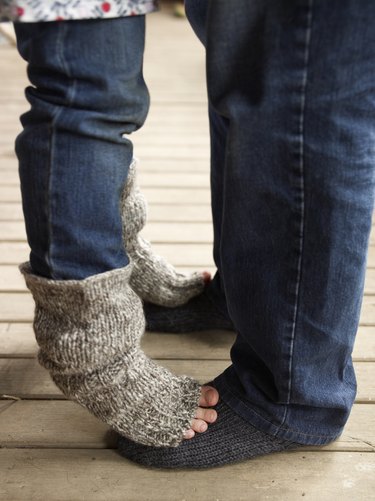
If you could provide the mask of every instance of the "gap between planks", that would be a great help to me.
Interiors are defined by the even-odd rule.
[[[86,410],[76,403],[71,401],[59,401],[25,400],[12,403],[2,413],[0,408],[0,447],[13,448],[25,447],[34,448],[52,448],[95,449],[116,447],[116,439],[115,435],[108,426],[97,419]],[[355,403],[343,433],[336,441],[321,448],[310,446],[306,450],[360,452],[375,452],[375,406]],[[28,426],[23,426],[27,420]]]
[[[228,360],[230,349],[235,339],[235,334],[229,331],[211,330],[213,331],[193,332],[182,334],[178,334],[146,332],[142,339],[142,345],[144,349],[151,358],[167,359]],[[31,323],[0,323],[0,358],[35,358],[37,351],[37,346]],[[354,347],[353,356],[354,362],[375,362],[375,326],[360,326],[358,332]]]
[[[34,308],[34,304],[31,295],[27,292],[5,292],[0,294],[0,322],[30,322],[33,320]],[[375,325],[375,296],[371,295],[363,298],[362,310],[360,320],[360,325],[365,326],[371,326]]]
[[[0,371],[2,375],[0,382],[0,395],[6,394],[23,399],[64,399],[62,394],[53,383],[49,376],[48,372],[39,365],[36,359],[12,359],[0,359]],[[176,374],[181,375],[188,375],[196,379],[202,384],[212,380],[218,375],[222,373],[230,364],[230,360],[186,360],[166,359],[155,359]],[[356,362],[354,363],[358,384],[358,390],[356,399],[356,403],[371,404],[375,402],[375,381],[373,377],[375,366],[375,362]]]

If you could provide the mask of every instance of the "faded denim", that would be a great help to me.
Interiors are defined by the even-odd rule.
[[[351,356],[360,315],[374,196],[375,103],[375,31],[374,27],[375,3],[369,0],[291,0],[238,0],[234,3],[223,0],[186,0],[188,16],[195,30],[207,48],[207,75],[212,137],[212,190],[216,264],[220,273],[218,280],[238,334],[231,351],[232,365],[215,380],[222,398],[239,414],[259,429],[276,436],[304,444],[325,444],[339,436],[348,418],[356,393],[356,382]]]
[[[31,252],[30,259],[33,270],[37,274],[56,279],[78,279],[124,266],[129,262],[122,243],[122,227],[119,202],[133,153],[131,141],[124,137],[142,126],[149,108],[149,94],[142,76],[145,24],[144,15],[117,19],[15,24],[19,52],[28,63],[28,73],[31,84],[26,90],[26,96],[32,108],[20,118],[24,129],[16,141],[16,151],[18,155],[23,203],[27,234]]]

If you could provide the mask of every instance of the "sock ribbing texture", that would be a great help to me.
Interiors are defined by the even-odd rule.
[[[193,439],[183,441],[177,448],[158,448],[144,446],[120,437],[118,443],[118,449],[121,455],[139,464],[159,468],[180,468],[197,469],[214,467],[250,459],[258,456],[281,451],[298,448],[300,445],[289,441],[276,438],[258,430],[239,416],[228,406],[221,400],[216,407],[218,418],[216,422],[210,425],[205,433],[197,433]]]
[[[121,204],[123,223],[123,234],[124,246],[134,265],[133,271],[130,282],[132,288],[142,300],[155,304],[172,307],[183,304],[203,290],[205,283],[202,273],[194,273],[188,276],[179,273],[163,258],[154,253],[149,242],[139,235],[146,222],[147,214],[147,204],[136,183],[136,168],[137,162],[134,158],[129,168],[127,182],[124,188]]]
[[[150,331],[159,332],[178,333],[195,332],[207,330],[225,330],[234,331],[234,327],[230,318],[221,313],[214,303],[209,298],[205,291],[192,298],[186,303],[180,306],[174,307],[166,307],[157,305],[150,303],[144,303],[144,311],[146,319],[146,329]]]
[[[20,268],[33,295],[36,306],[35,310],[34,329],[39,348],[38,358],[41,365],[48,369],[53,380],[66,397],[74,399],[119,433],[142,444],[175,447],[183,440],[183,432],[189,429],[197,408],[200,395],[200,384],[186,376],[177,377],[148,358],[140,348],[140,339],[144,331],[144,317],[141,301],[129,286],[131,266],[90,277],[84,280],[56,281],[33,275],[29,264],[25,263]]]

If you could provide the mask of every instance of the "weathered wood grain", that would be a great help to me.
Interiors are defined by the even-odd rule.
[[[299,501],[304,497],[312,500],[337,501],[369,500],[373,498],[373,486],[371,480],[375,470],[375,454],[367,453],[317,452],[298,451],[272,455],[247,462],[218,469],[203,471],[164,471],[149,469],[133,464],[118,455],[116,451],[104,450],[45,449],[41,450],[0,449],[0,495],[4,500],[21,501],[37,500],[68,501],[87,498],[91,501],[144,501],[181,501],[278,501],[282,500]]]
[[[40,367],[36,359],[8,359],[0,359],[0,372],[2,375],[0,382],[0,395],[5,394],[27,399],[56,399],[63,398],[62,394],[56,387],[50,379],[47,371]],[[229,360],[175,360],[161,359],[160,363],[179,375],[185,374],[193,377],[203,383],[211,380],[222,372],[230,364]],[[373,375],[375,368],[375,362],[356,362],[355,367],[358,384],[357,403],[368,403],[375,402],[375,382]]]

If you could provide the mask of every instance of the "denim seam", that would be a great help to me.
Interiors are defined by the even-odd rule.
[[[58,119],[62,113],[65,106],[71,106],[76,92],[76,80],[74,80],[72,85],[67,89],[67,99],[66,103],[62,104],[54,116],[51,123],[50,151],[49,168],[48,177],[49,175],[48,188],[49,193],[48,218],[48,227],[49,231],[48,236],[48,244],[47,261],[51,278],[58,278],[53,275],[53,265],[52,267],[53,259],[52,257],[53,253],[52,236],[53,232],[52,217],[52,168],[54,156],[55,144],[55,133],[56,129],[55,127]],[[56,44],[56,54],[61,67],[67,76],[71,77],[67,60],[65,57],[64,52],[65,42],[67,30],[67,24],[63,22],[59,23]]]
[[[231,394],[234,398],[240,400],[242,404],[246,407],[255,415],[260,419],[268,423],[276,428],[281,431],[285,431],[290,432],[304,436],[309,437],[315,438],[319,438],[333,440],[332,435],[319,435],[311,433],[305,433],[295,429],[291,428],[283,427],[284,421],[280,425],[276,424],[260,414],[249,405],[236,394],[225,382],[221,382],[221,384],[225,385],[227,392]]]
[[[304,67],[301,90],[299,130],[299,168],[300,182],[301,206],[301,214],[299,242],[299,255],[297,273],[297,280],[295,290],[295,302],[293,318],[292,333],[289,356],[289,371],[287,403],[282,421],[280,426],[282,427],[286,420],[288,412],[287,404],[290,404],[292,387],[293,371],[293,356],[295,343],[297,319],[298,314],[300,290],[302,271],[302,265],[304,242],[305,203],[304,196],[305,192],[304,177],[304,128],[307,79],[310,46],[312,25],[312,18],[313,0],[308,0],[308,7],[306,31],[305,36]]]

